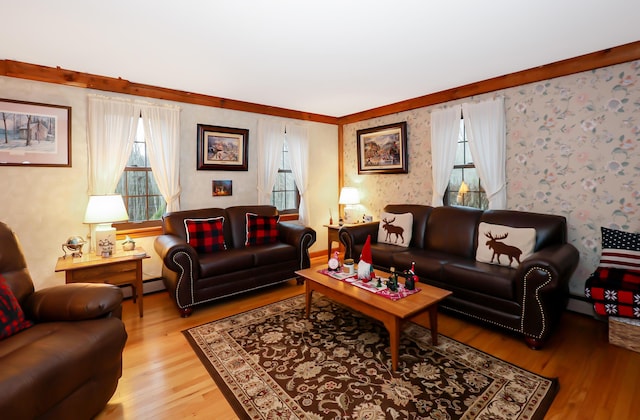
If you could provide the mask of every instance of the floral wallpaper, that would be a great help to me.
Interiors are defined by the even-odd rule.
[[[497,96],[505,97],[507,129],[507,207],[511,209],[563,215],[568,221],[570,242],[580,251],[580,263],[570,282],[571,294],[582,298],[585,281],[598,264],[601,246],[601,226],[632,232],[640,232],[640,60],[502,90],[455,102],[478,101]],[[387,203],[411,203],[430,204],[432,191],[430,137],[430,111],[451,104],[441,104],[347,125],[344,129],[344,163],[345,185],[359,187],[362,197],[362,212],[376,216]],[[357,175],[356,130],[401,121],[408,121],[409,174],[396,175]]]

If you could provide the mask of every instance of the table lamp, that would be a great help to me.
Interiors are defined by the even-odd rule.
[[[352,213],[354,213],[353,206],[354,206],[360,203],[359,192],[355,187],[342,187],[339,199],[339,204],[344,205],[344,223],[353,223],[355,220]]]
[[[467,184],[463,180],[460,185],[457,197],[457,203],[462,204],[464,203],[464,195],[469,192],[469,188]]]
[[[92,235],[92,245],[95,250],[96,255],[107,257],[112,256],[115,248],[116,238],[116,229],[112,227],[111,222],[127,221],[129,218],[122,196],[118,194],[112,194],[110,195],[94,195],[90,196],[85,215],[84,223],[89,224],[95,224],[95,235]]]

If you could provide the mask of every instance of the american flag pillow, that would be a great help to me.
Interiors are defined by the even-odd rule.
[[[224,239],[223,224],[224,226],[224,217],[216,217],[218,218],[196,219],[184,219],[187,243],[194,247],[197,253],[205,253],[227,249]]]
[[[640,272],[640,233],[631,233],[618,230],[601,227],[602,239],[602,251],[599,266],[601,268],[614,268],[630,270]]]
[[[277,225],[279,220],[279,216],[261,216],[250,213],[246,213],[246,237],[245,246],[269,244],[277,242],[278,232]]]

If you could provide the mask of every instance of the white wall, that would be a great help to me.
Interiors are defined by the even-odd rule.
[[[71,234],[87,237],[88,227],[82,223],[87,202],[87,94],[97,93],[107,96],[127,96],[78,88],[5,77],[0,77],[0,98],[72,106],[72,168],[53,168],[0,166],[0,220],[8,224],[17,234],[21,242],[36,289],[52,285],[64,283],[64,274],[54,272],[57,257],[64,255],[61,246]],[[256,176],[257,161],[257,126],[260,118],[273,119],[278,117],[180,103],[173,103],[181,107],[181,132],[180,171],[182,190],[181,209],[226,206],[257,203]],[[335,125],[301,121],[294,122],[309,127],[311,156],[310,160],[309,207],[311,211],[311,225],[319,236],[310,252],[315,252],[326,248],[326,229],[321,225],[328,222],[328,207],[337,215],[338,179],[338,129]],[[197,125],[203,124],[249,129],[249,171],[196,171]],[[152,258],[144,261],[145,279],[160,276],[159,260],[153,249],[153,238],[137,239],[138,244],[144,247]],[[228,180],[233,180],[233,196],[224,197],[212,197],[212,180]],[[154,103],[164,103],[160,100],[146,99]]]

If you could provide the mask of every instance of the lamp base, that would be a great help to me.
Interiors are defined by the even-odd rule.
[[[96,227],[95,233],[96,247],[96,255],[104,257],[112,257],[115,249],[116,239],[116,229],[111,226],[111,224],[101,224]]]

